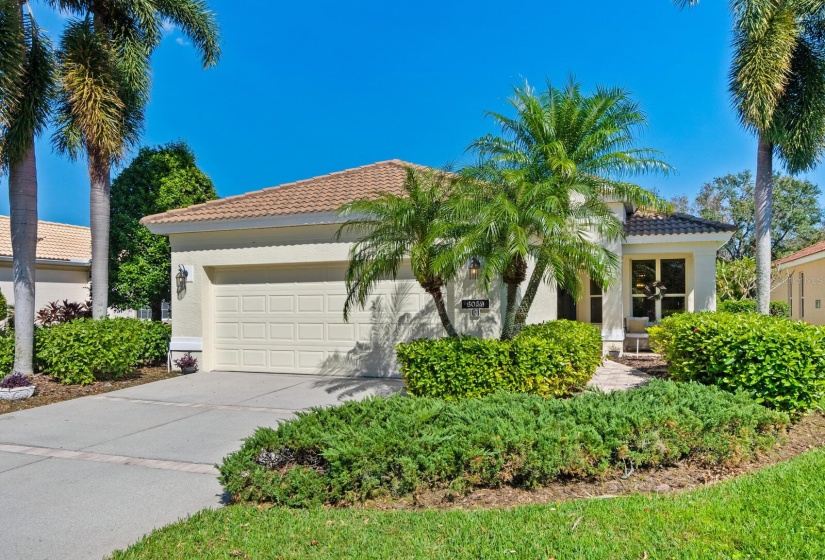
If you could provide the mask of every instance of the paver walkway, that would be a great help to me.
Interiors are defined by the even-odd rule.
[[[605,359],[602,366],[598,367],[594,376],[588,384],[590,386],[596,387],[605,392],[610,392],[616,390],[625,390],[641,386],[647,384],[653,377],[635,368],[610,360]]]

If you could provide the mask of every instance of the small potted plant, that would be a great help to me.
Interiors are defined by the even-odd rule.
[[[612,345],[608,347],[608,356],[612,358],[617,358],[619,357],[621,352],[621,348],[616,345]]]
[[[3,378],[0,382],[0,400],[19,400],[28,398],[32,396],[35,390],[35,386],[32,382],[30,377],[19,373],[13,373]]]
[[[173,363],[180,368],[182,373],[186,374],[195,373],[198,369],[197,362],[196,358],[192,356],[191,352],[186,352],[182,357],[178,359]]]

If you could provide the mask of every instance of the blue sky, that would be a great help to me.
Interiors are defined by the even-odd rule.
[[[728,3],[707,0],[694,9],[680,11],[667,0],[644,0],[622,4],[604,1],[447,2],[430,0],[403,3],[366,1],[344,3],[331,1],[294,2],[210,0],[222,26],[224,54],[218,68],[202,71],[196,54],[177,31],[171,31],[153,58],[153,90],[143,142],[149,146],[184,138],[193,148],[202,169],[211,176],[221,197],[392,158],[438,167],[461,158],[469,141],[495,128],[483,115],[485,110],[506,111],[511,88],[526,81],[542,87],[546,78],[561,86],[572,73],[588,90],[597,84],[627,88],[642,106],[650,121],[641,144],[664,151],[677,173],[669,177],[640,177],[639,183],[669,197],[682,194],[694,195],[703,183],[716,176],[755,167],[755,139],[738,125],[726,90],[731,48]],[[87,225],[89,208],[85,162],[71,163],[52,153],[47,133],[38,143],[41,219]],[[33,7],[41,25],[57,36],[64,21],[37,0]],[[0,197],[0,213],[9,213],[6,194]],[[822,170],[806,177],[824,185]]]

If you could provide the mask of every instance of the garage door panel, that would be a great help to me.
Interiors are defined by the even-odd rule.
[[[214,270],[213,354],[216,368],[234,371],[261,371],[339,375],[385,375],[398,374],[391,347],[397,342],[421,336],[420,332],[438,319],[432,308],[431,299],[412,279],[380,283],[364,309],[353,309],[348,322],[343,322],[343,306],[346,300],[344,280],[345,264],[290,267],[258,267],[254,269]],[[413,278],[407,270],[400,277]]]

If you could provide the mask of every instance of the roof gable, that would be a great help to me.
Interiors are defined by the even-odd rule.
[[[686,214],[674,213],[667,215],[637,211],[637,212],[628,216],[625,225],[625,236],[645,236],[691,234],[719,233],[736,231],[736,227],[732,225]]]
[[[779,259],[775,261],[775,265],[780,265],[822,252],[825,252],[825,241],[822,241]],[[825,255],[821,256],[825,257]]]

